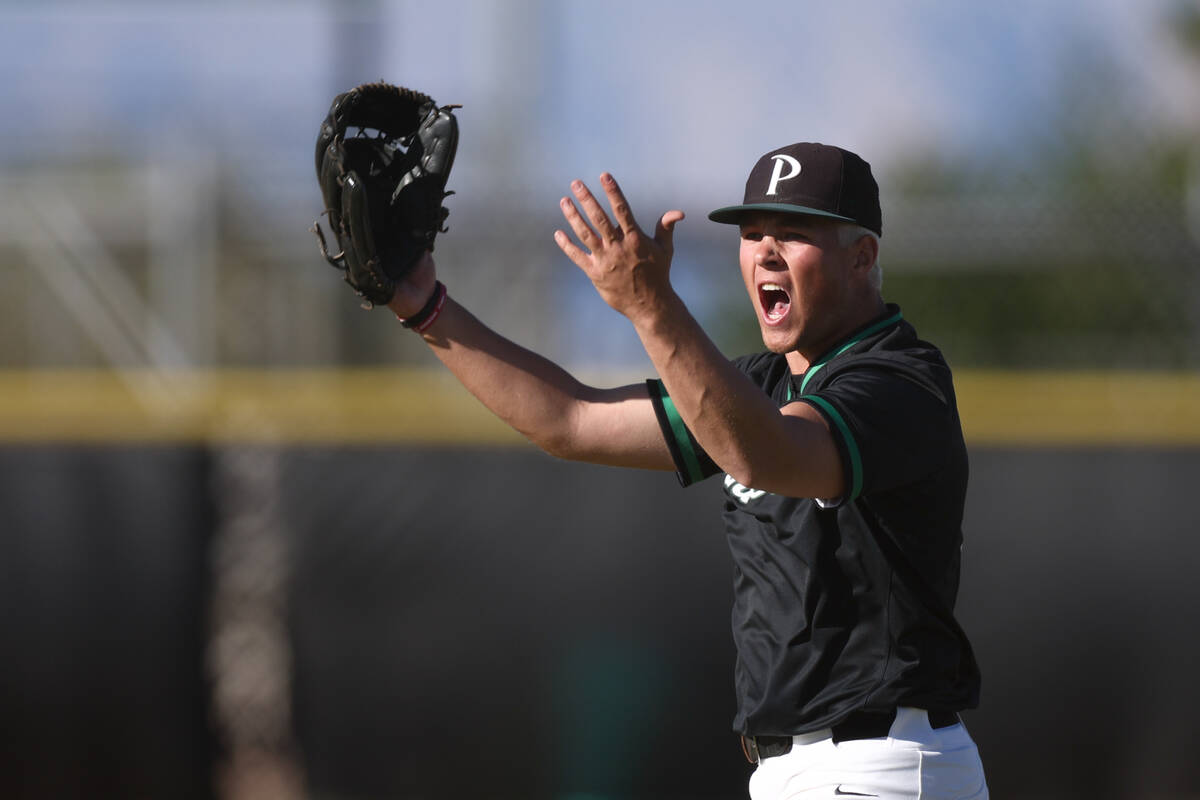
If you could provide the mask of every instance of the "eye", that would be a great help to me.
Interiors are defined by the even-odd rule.
[[[741,230],[741,239],[749,241],[760,241],[763,235],[761,231],[751,230]]]

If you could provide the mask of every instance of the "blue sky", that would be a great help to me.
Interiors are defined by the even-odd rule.
[[[1012,147],[1061,100],[1064,63],[1090,51],[1112,61],[1165,125],[1195,123],[1197,69],[1162,44],[1161,18],[1169,0],[1016,0],[999,4],[920,0],[845,0],[841,2],[655,2],[648,0],[499,2],[450,0],[438,3],[50,3],[0,6],[0,62],[10,79],[3,84],[5,158],[20,162],[39,149],[55,157],[81,149],[141,152],[168,138],[223,150],[296,154],[310,150],[315,118],[342,84],[377,76],[423,88],[441,100],[465,103],[466,146],[486,151],[498,131],[511,125],[521,172],[559,182],[566,171],[648,173],[690,195],[741,180],[748,160],[788,139],[832,140],[859,151],[881,166],[924,149],[955,152]],[[349,40],[363,43],[358,52],[339,56],[331,9],[373,9],[366,25],[342,24]],[[477,168],[492,171],[503,165],[490,153]]]

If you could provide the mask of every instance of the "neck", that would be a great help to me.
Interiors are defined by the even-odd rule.
[[[876,295],[872,302],[863,304],[858,312],[852,315],[848,315],[836,331],[814,346],[791,351],[785,354],[791,371],[795,374],[801,374],[807,371],[814,362],[824,356],[831,350],[846,340],[856,331],[864,327],[882,315],[886,310],[886,306],[881,296]]]

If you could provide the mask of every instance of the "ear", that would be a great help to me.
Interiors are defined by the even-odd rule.
[[[864,274],[878,260],[879,244],[875,237],[864,234],[851,246],[853,255],[852,254],[854,268]]]

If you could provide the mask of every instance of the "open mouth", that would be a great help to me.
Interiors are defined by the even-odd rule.
[[[790,307],[790,296],[782,287],[774,283],[763,283],[758,286],[759,299],[765,321],[769,324],[777,323],[785,317]]]

